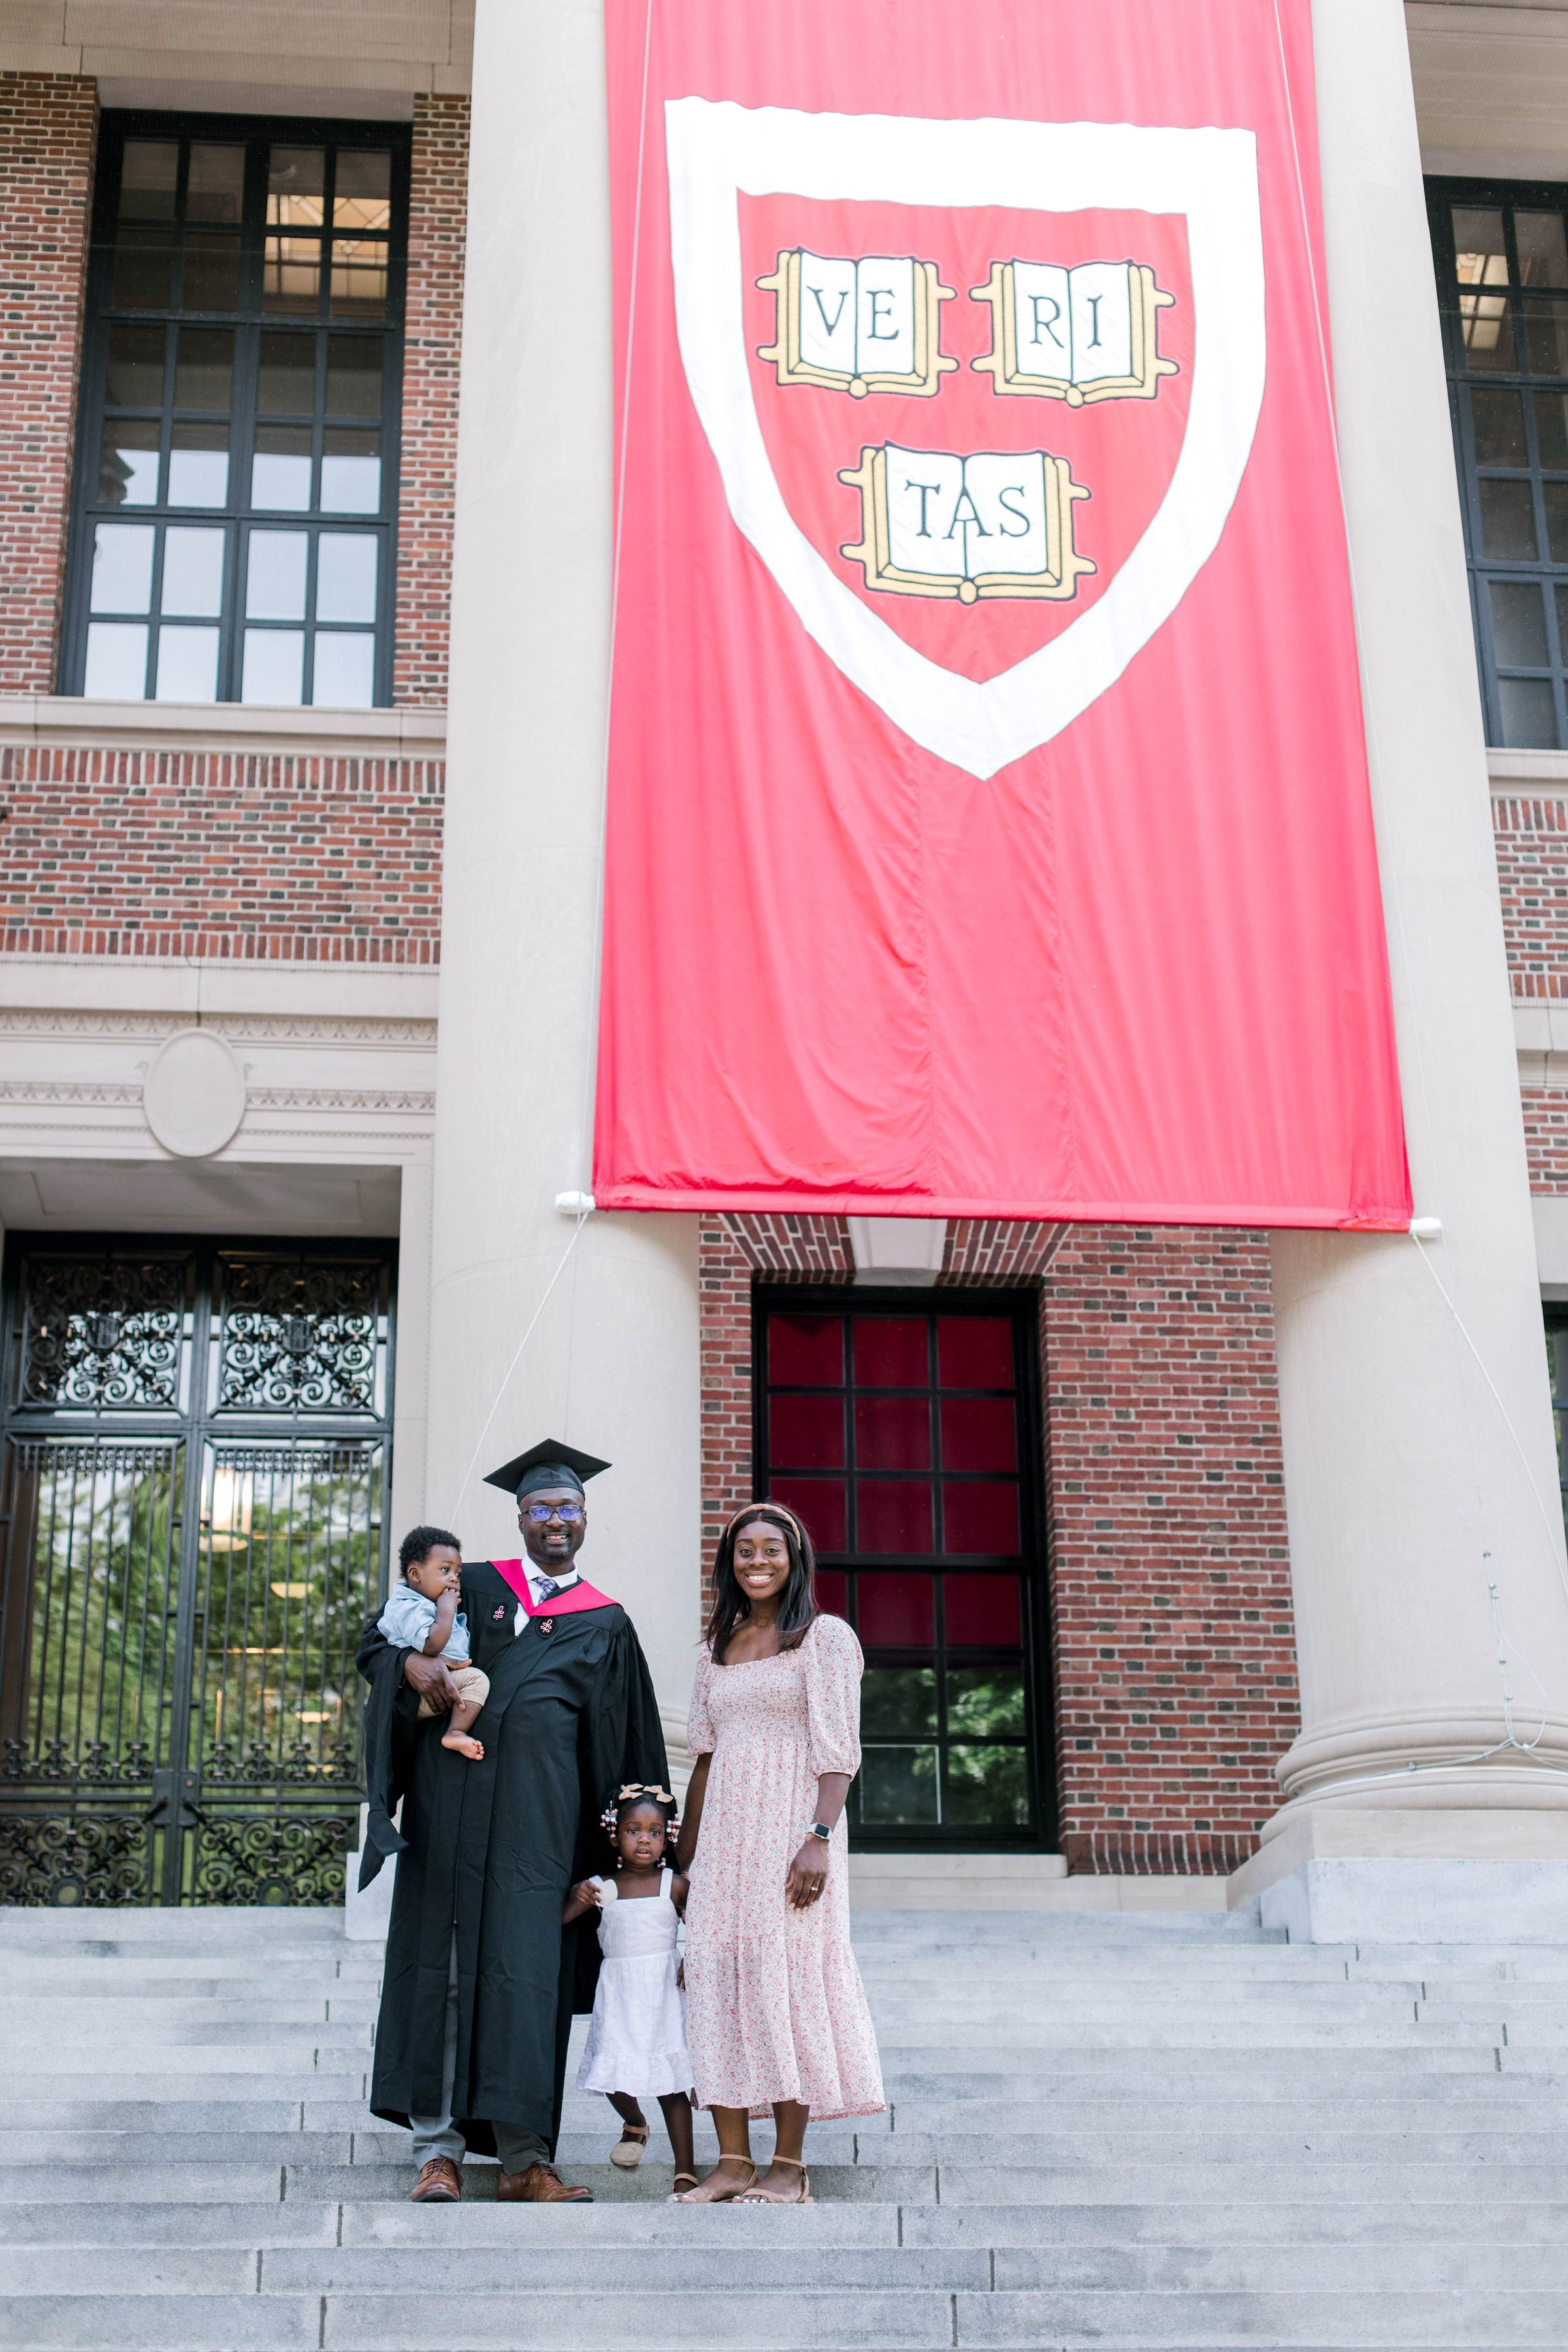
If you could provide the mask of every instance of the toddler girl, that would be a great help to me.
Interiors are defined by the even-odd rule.
[[[683,1997],[677,1984],[677,1932],[689,1882],[668,1867],[667,1850],[677,1833],[674,1797],[659,1787],[623,1786],[602,1817],[616,1857],[612,1877],[586,1879],[573,1888],[563,1914],[563,1925],[599,1906],[598,1934],[603,1960],[587,2040],[576,2079],[578,2089],[603,2091],[624,2123],[621,2139],[611,2151],[611,2161],[625,2169],[637,2167],[646,2147],[649,2130],[637,2095],[658,2097],[676,2162],[675,2189],[694,2185],[691,2067],[686,2046]]]

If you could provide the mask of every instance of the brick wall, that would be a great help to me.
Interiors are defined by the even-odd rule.
[[[65,558],[97,113],[95,83],[76,77],[0,72],[0,693],[48,693],[54,683]]]
[[[394,698],[397,704],[446,705],[447,691],[449,602],[454,517],[469,102],[465,97],[416,97],[413,124],[409,257],[403,389]]]
[[[0,796],[9,812],[0,867],[0,946],[7,952],[100,955],[173,954],[427,965],[438,961],[442,765],[438,761],[9,748],[0,752]]]
[[[1568,800],[1553,797],[1493,796],[1492,812],[1500,900],[1512,991],[1516,1002],[1541,1004],[1568,998]],[[1531,1189],[1539,1194],[1568,1193],[1568,1091],[1534,1081],[1521,1085],[1521,1100]]]
[[[1509,964],[1514,996],[1522,1000],[1557,999],[1568,994],[1568,801],[1552,798],[1494,797],[1492,807],[1494,837]]]
[[[1279,1797],[1271,1769],[1299,1727],[1267,1242],[1258,1234],[1163,1229],[1082,1228],[971,1221],[951,1226],[942,1284],[1040,1286],[1059,1800],[1063,1850],[1077,1871],[1226,1871],[1245,1858]],[[704,1218],[700,1224],[704,1576],[723,1523],[752,1493],[752,1277],[847,1280],[853,1265],[838,1218]]]
[[[1074,1868],[1229,1870],[1255,1849],[1258,1829],[1280,1801],[1272,1766],[1297,1734],[1299,1715],[1267,1238],[1240,1232],[1103,1227],[1071,1229],[1051,1262],[1045,1295],[1044,1378],[1062,1846]]]

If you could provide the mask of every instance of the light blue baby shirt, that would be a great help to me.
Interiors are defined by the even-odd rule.
[[[437,1601],[403,1583],[394,1587],[378,1623],[384,1637],[396,1646],[422,1649],[434,1622]],[[470,1654],[469,1638],[464,1612],[458,1612],[448,1640],[438,1655],[451,1662],[468,1663]]]

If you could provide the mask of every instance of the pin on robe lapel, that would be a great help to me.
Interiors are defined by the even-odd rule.
[[[441,1746],[439,1721],[417,1722],[417,1697],[402,1675],[406,1650],[388,1645],[373,1620],[361,1644],[359,1665],[373,1687],[364,1719],[372,1820],[362,1885],[374,1877],[386,1853],[400,1853],[370,2100],[375,2114],[394,2122],[439,2112],[447,1972],[454,1932],[458,1949],[458,2042],[454,2107],[470,2150],[492,2152],[495,2118],[556,2138],[572,2011],[591,2005],[599,1957],[594,1922],[560,1927],[566,1890],[603,1860],[597,1816],[608,1791],[626,1779],[664,1780],[668,1767],[657,1702],[635,1629],[620,1604],[582,1582],[533,1612],[518,1562],[466,1564],[460,1601],[470,1633],[472,1662],[490,1677],[489,1699],[473,1728],[486,1753],[477,1765]],[[514,1630],[518,1596],[529,1612],[521,1634]],[[402,1836],[390,1817],[402,1797]]]

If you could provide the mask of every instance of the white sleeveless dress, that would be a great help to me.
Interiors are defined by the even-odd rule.
[[[626,2093],[657,2097],[690,2091],[693,2075],[686,2042],[683,1996],[676,1982],[679,1917],[669,1893],[673,1874],[666,1867],[656,1896],[613,1900],[603,1907],[598,1931],[603,1960],[586,2042],[575,2081],[578,2090]]]

